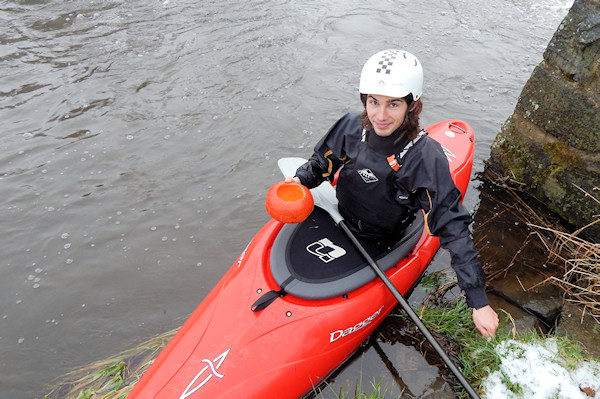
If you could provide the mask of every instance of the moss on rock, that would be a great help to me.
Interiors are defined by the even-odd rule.
[[[535,69],[522,90],[514,112],[505,123],[493,143],[487,168],[503,176],[514,185],[528,191],[546,203],[549,208],[577,227],[583,227],[600,218],[600,205],[598,201],[600,186],[600,3],[596,0],[575,0],[572,8],[559,27],[544,54],[544,59]],[[596,241],[600,241],[600,222],[585,232]]]

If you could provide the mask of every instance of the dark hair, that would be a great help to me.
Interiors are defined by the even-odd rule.
[[[401,138],[405,133],[409,139],[412,140],[416,138],[420,130],[419,123],[419,119],[423,106],[421,99],[414,101],[411,93],[404,98],[408,105],[408,111],[406,114],[405,119],[399,128],[402,134],[400,136]],[[372,130],[373,126],[369,120],[366,109],[366,102],[369,95],[360,93],[360,98],[365,108],[360,117],[363,129]]]

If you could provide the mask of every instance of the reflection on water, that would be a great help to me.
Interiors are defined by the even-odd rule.
[[[466,1],[439,1],[403,5],[387,0],[374,5],[356,1],[304,2],[269,0],[247,2],[172,0],[154,1],[32,0],[1,2],[0,53],[0,159],[2,250],[0,289],[0,397],[38,396],[53,379],[69,370],[120,351],[147,337],[179,326],[221,276],[268,217],[263,208],[265,191],[279,178],[275,159],[292,155],[307,156],[315,142],[341,114],[360,106],[356,92],[359,69],[370,54],[387,47],[403,47],[419,56],[426,73],[424,125],[448,118],[462,118],[472,125],[478,137],[475,170],[480,171],[496,131],[512,111],[520,90],[569,6],[566,0],[493,1],[473,7]],[[477,204],[477,190],[471,189],[465,201],[471,209]]]
[[[453,382],[448,375],[440,375],[441,361],[433,349],[429,348],[431,353],[426,357],[427,353],[422,348],[424,338],[410,326],[410,322],[406,319],[400,320],[394,317],[390,317],[378,328],[367,344],[362,347],[339,369],[321,385],[310,393],[304,399],[332,399],[342,397],[342,391],[348,397],[354,397],[360,393],[369,394],[377,389],[387,398],[453,398],[457,395],[452,388]]]

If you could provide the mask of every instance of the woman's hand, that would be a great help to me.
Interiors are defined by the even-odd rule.
[[[487,305],[479,309],[473,309],[473,313],[472,315],[474,323],[479,332],[485,337],[492,337],[494,336],[499,324],[499,319],[497,314],[491,306]]]

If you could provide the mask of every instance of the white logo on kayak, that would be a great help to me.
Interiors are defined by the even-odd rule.
[[[316,256],[325,263],[328,263],[346,254],[346,250],[343,248],[336,245],[330,240],[328,238],[324,238],[309,245],[306,248],[308,252]]]
[[[182,394],[181,393],[180,399],[185,399],[204,386],[213,376],[221,379],[225,376],[217,372],[217,371],[224,361],[230,350],[228,349],[213,360],[205,359],[201,361],[207,364],[194,378],[186,388]],[[203,376],[207,370],[209,371],[205,378],[201,382],[194,386],[197,380]]]
[[[373,183],[378,181],[378,179],[374,173],[369,169],[362,169],[357,171],[357,172],[365,182],[366,183]]]
[[[452,162],[452,159],[450,158],[456,158],[456,157],[451,151],[446,148],[442,146],[443,151],[447,158],[449,162]]]
[[[342,330],[338,330],[330,333],[330,343],[331,343],[341,338],[356,332],[360,330],[370,324],[381,312],[384,307],[384,305],[380,308],[370,316],[353,326]]]

